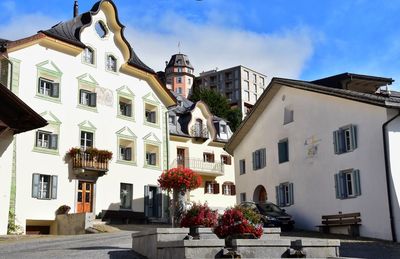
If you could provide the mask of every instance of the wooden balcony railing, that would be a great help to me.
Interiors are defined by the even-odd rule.
[[[92,171],[96,171],[107,172],[109,169],[109,159],[101,157],[102,156],[92,156],[91,154],[87,153],[84,151],[81,152],[76,154],[71,157],[72,161],[72,167],[75,169],[83,169]]]
[[[202,159],[196,158],[185,158],[183,159],[176,159],[172,162],[171,167],[171,168],[178,167],[183,167],[192,169],[192,170],[201,174],[209,175],[214,176],[220,176],[224,175],[224,167],[222,162],[206,162]]]

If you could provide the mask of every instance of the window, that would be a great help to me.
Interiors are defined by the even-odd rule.
[[[226,165],[231,165],[231,156],[227,155],[221,155],[221,162]]]
[[[227,134],[227,125],[223,124],[221,124],[220,127],[220,132],[226,134]]]
[[[106,59],[106,70],[114,72],[118,71],[117,70],[117,60],[114,56],[110,55],[108,55]]]
[[[240,202],[245,202],[247,200],[246,197],[246,193],[240,193]]]
[[[131,161],[135,160],[133,159],[134,141],[132,140],[124,139],[120,138],[122,139],[119,139],[119,157],[118,157],[120,161]]]
[[[156,124],[158,123],[157,116],[157,106],[146,103],[145,106],[145,112],[146,122]]]
[[[39,78],[38,87],[38,94],[51,97],[58,98],[59,96],[59,83],[55,83],[54,81],[50,80],[41,77]]]
[[[289,154],[288,143],[288,139],[284,139],[284,140],[279,141],[278,145],[278,149],[279,163],[283,163],[289,161]]]
[[[351,125],[340,128],[339,130],[334,131],[333,135],[334,139],[334,150],[335,154],[340,154],[353,151],[357,148],[357,126],[355,125]]]
[[[253,84],[253,88],[255,93],[257,93],[257,84]]]
[[[230,182],[224,182],[222,185],[222,194],[225,195],[236,195],[236,192],[234,183]]]
[[[284,120],[283,124],[285,125],[290,123],[294,121],[294,112],[293,110],[286,107],[284,109]]]
[[[38,174],[34,173],[32,176],[32,198],[43,199],[56,199],[57,197],[57,179],[58,177],[54,175],[50,175]]]
[[[257,94],[253,94],[254,101],[256,102],[257,100]]]
[[[100,38],[104,38],[107,34],[108,31],[106,26],[102,21],[98,21],[97,23],[96,21],[95,28],[96,32]]]
[[[241,175],[246,173],[245,159],[241,159],[243,160],[239,160],[240,174]]]
[[[245,79],[249,80],[249,72],[248,71],[244,71],[245,75]]]
[[[177,94],[182,94],[183,90],[182,92],[182,87],[177,87]]]
[[[217,182],[213,181],[207,181],[206,180],[205,185],[204,193],[213,194],[219,194],[219,184]]]
[[[177,72],[182,72],[182,68],[180,67],[178,67],[177,70]]]
[[[253,74],[253,79],[255,84],[257,81],[257,75],[255,74]]]
[[[132,207],[133,186],[132,184],[122,183],[120,183],[120,208],[123,209],[131,209]]]
[[[257,170],[265,167],[266,165],[266,149],[264,148],[257,150],[252,153],[253,159],[253,170]]]
[[[177,83],[182,83],[182,77],[177,77],[176,80]]]
[[[83,89],[80,89],[80,95],[79,102],[82,106],[83,105],[91,107],[96,107],[97,98],[97,94],[95,92],[91,92],[87,90]]]
[[[276,193],[277,205],[282,207],[287,206],[293,205],[294,203],[294,198],[293,183],[283,183],[278,186],[274,187],[276,188]]]
[[[146,154],[146,158],[145,165],[152,166],[159,166],[159,147],[155,145],[150,144],[146,144],[145,149]]]
[[[119,115],[120,115],[128,117],[132,117],[132,100],[126,98],[120,97],[119,98]]]
[[[85,149],[91,147],[89,148],[93,147],[94,138],[94,134],[92,132],[82,131],[81,132],[81,143],[80,141],[81,148]]]
[[[249,83],[250,82],[246,81],[244,83],[245,88],[244,86],[245,90],[250,90],[249,87]]]
[[[250,95],[249,91],[245,91],[245,99],[246,101],[250,101]]]
[[[53,134],[50,132],[39,130],[36,133],[36,147],[42,148],[51,149],[57,150],[58,146],[58,136],[57,134]]]
[[[213,163],[215,162],[214,155],[213,153],[208,153],[204,152],[203,155],[203,161],[206,162]]]
[[[359,170],[349,169],[348,170],[344,170],[339,172],[340,173],[335,174],[335,182],[336,198],[339,199],[343,199],[356,197],[361,195],[361,191],[360,176]]]
[[[86,63],[90,64],[94,64],[94,53],[93,49],[92,49],[88,47],[84,49],[83,56],[83,61]]]
[[[188,85],[192,84],[191,83],[191,79],[189,77],[188,79]]]

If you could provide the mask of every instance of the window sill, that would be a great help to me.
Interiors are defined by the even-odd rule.
[[[290,160],[286,161],[279,162],[279,164],[284,164],[290,162],[288,161]]]
[[[97,64],[95,63],[93,64],[88,62],[82,61],[82,64],[90,66],[94,68],[97,68]]]
[[[85,105],[79,104],[78,103],[77,108],[93,112],[97,113],[98,111],[97,112],[97,107],[93,107]]]
[[[156,170],[161,171],[161,170],[160,166],[157,166],[144,164],[144,166],[143,167],[148,169],[152,169]]]
[[[133,166],[137,166],[137,165],[136,161],[120,160],[119,158],[116,162],[116,163],[121,164]]]
[[[135,119],[132,115],[131,117],[119,114],[118,113],[117,118],[133,122],[135,122]]]
[[[35,98],[41,99],[42,100],[49,101],[54,103],[61,104],[61,101],[59,97],[58,98],[56,97],[51,97],[46,95],[42,95],[37,93],[35,96]]]
[[[57,148],[57,150],[44,148],[36,147],[34,147],[32,151],[35,152],[46,154],[55,155],[59,156],[59,152]]]
[[[156,128],[160,128],[160,125],[157,123],[153,123],[145,121],[144,120],[144,125]]]
[[[112,74],[117,75],[119,75],[119,72],[117,71],[108,70],[106,67],[105,71]]]

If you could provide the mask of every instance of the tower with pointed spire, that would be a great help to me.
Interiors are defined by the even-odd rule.
[[[184,54],[178,53],[179,54],[174,54],[168,62],[166,62],[165,75],[166,82],[167,88],[180,95],[186,97],[190,96],[194,80],[195,79],[193,66],[189,60],[188,56]]]

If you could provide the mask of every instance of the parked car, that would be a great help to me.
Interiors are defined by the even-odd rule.
[[[241,206],[253,209],[261,215],[263,223],[264,223],[264,227],[280,227],[284,230],[293,230],[295,222],[292,217],[292,216],[286,213],[285,209],[282,209],[278,206],[273,203],[269,202],[262,203],[248,202],[243,202],[239,205]]]

